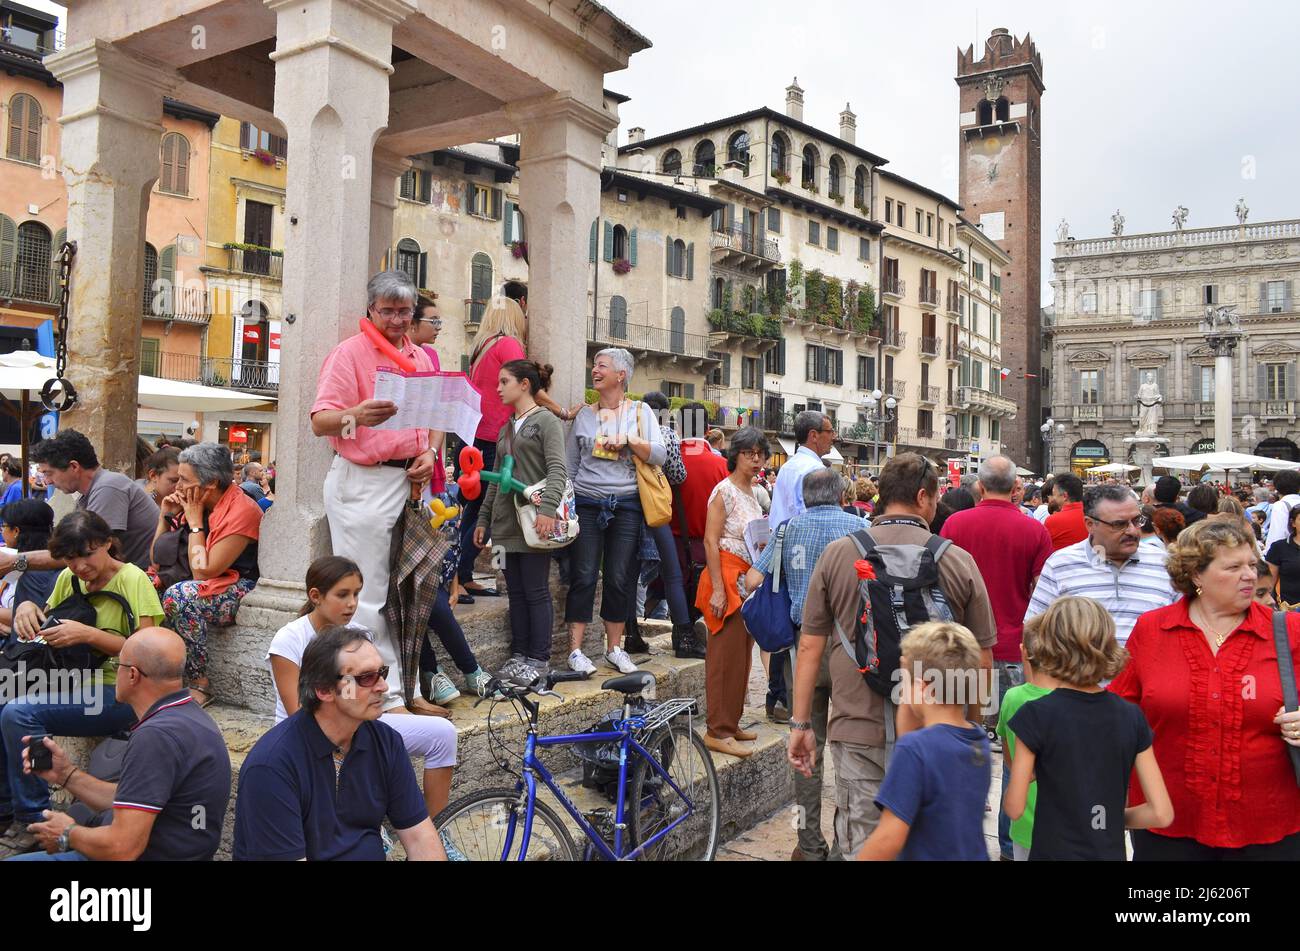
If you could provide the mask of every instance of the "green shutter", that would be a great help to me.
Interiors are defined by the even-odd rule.
[[[514,239],[512,232],[513,220],[513,212],[516,205],[508,200],[505,204],[505,213],[503,217],[503,243],[507,245],[511,244]]]
[[[16,252],[16,226],[14,221],[6,215],[0,214],[0,295],[7,295],[11,293],[14,283],[14,267]]]
[[[490,188],[491,198],[491,202],[490,217],[498,220],[502,218],[502,191],[498,188]]]
[[[66,242],[66,228],[61,228],[55,234],[55,238],[52,247],[52,261],[57,264],[63,246]]]
[[[177,296],[174,289],[175,279],[176,249],[175,245],[168,245],[159,253],[159,260],[158,277],[161,282],[160,287],[163,297],[162,313],[171,316],[175,311],[175,303]]]
[[[1257,399],[1266,401],[1269,397],[1268,392],[1268,365],[1262,363],[1257,366],[1258,386]]]
[[[603,260],[610,263],[613,259],[613,227],[611,223],[607,221],[604,222],[603,247]]]
[[[684,383],[684,394],[687,399],[695,399],[695,383]]]
[[[589,261],[593,263],[597,262],[597,221],[593,220],[590,230],[589,241]]]
[[[474,205],[475,195],[475,187],[473,182],[467,182],[465,188],[465,207],[464,209],[467,214],[475,214],[476,212]]]
[[[693,255],[694,243],[692,242],[687,245],[686,275],[687,279],[693,279]]]
[[[629,264],[636,267],[637,261],[637,228],[632,228],[629,235]]]
[[[419,273],[418,286],[421,288],[427,288],[427,262],[428,256],[427,252],[422,252],[419,256],[419,262],[418,275]]]

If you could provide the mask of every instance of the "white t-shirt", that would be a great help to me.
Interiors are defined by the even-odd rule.
[[[281,628],[272,639],[265,659],[269,668],[271,655],[280,656],[301,667],[302,658],[308,645],[317,633],[311,622],[309,615],[303,615]],[[276,723],[289,716],[277,689],[276,694]],[[365,631],[365,627],[349,623],[349,628]]]
[[[1288,539],[1290,530],[1290,510],[1300,504],[1300,495],[1290,494],[1273,503],[1270,514],[1266,524],[1266,534],[1263,545],[1264,551],[1267,552],[1275,542]]]

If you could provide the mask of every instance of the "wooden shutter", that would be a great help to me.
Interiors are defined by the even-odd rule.
[[[66,228],[61,228],[55,234],[54,242],[52,246],[52,262],[57,262],[61,254],[62,248],[66,241]],[[4,259],[0,256],[0,265]]]
[[[687,245],[686,270],[686,276],[688,280],[693,280],[693,269],[694,243],[692,242]]]
[[[589,261],[594,264],[597,260],[597,220],[593,220],[590,230],[589,239]]]
[[[500,220],[502,217],[502,191],[498,188],[490,188],[491,200],[491,211],[490,215],[493,219]]]
[[[1259,313],[1264,314],[1268,313],[1268,282],[1261,282],[1259,293]]]
[[[695,383],[684,383],[684,394],[687,399],[695,399]]]
[[[174,190],[173,183],[175,176],[175,161],[174,157],[175,137],[170,133],[163,136],[161,146],[161,171],[159,187],[161,191],[170,192]]]
[[[421,169],[418,174],[419,194],[419,201],[427,204],[431,203],[431,181],[430,172]]]
[[[1081,371],[1076,369],[1071,371],[1071,400],[1072,404],[1077,405],[1081,404],[1082,400]]]
[[[725,388],[730,387],[731,373],[731,353],[724,353],[722,357],[721,376],[721,385]]]
[[[665,272],[667,276],[674,276],[674,267],[675,245],[674,239],[670,237],[665,237]]]
[[[729,233],[734,228],[735,215],[735,208],[733,204],[729,203],[725,207],[726,217],[726,228]]]
[[[806,381],[815,381],[816,367],[816,347],[810,344],[806,346]]]
[[[248,122],[241,122],[240,127],[240,145],[241,149],[249,151],[253,150],[251,126]]]
[[[173,192],[180,195],[188,195],[188,174],[189,144],[187,138],[179,134],[173,134],[174,148],[174,183]]]
[[[163,303],[161,309],[162,313],[170,316],[175,313],[175,302],[177,296],[175,292],[176,245],[168,245],[161,250],[159,257],[158,276]]]
[[[1291,313],[1291,279],[1283,280],[1283,313]]]
[[[407,169],[401,174],[399,182],[399,196],[404,199],[413,200],[415,196],[414,177],[414,169]]]
[[[636,267],[637,261],[637,230],[635,227],[630,230],[628,241],[629,264]]]
[[[1296,398],[1296,364],[1293,362],[1286,365],[1285,374],[1285,391],[1282,395],[1282,399],[1293,400]]]
[[[1097,372],[1098,376],[1097,391],[1097,401],[1099,404],[1107,402],[1105,384],[1106,371],[1100,368]]]
[[[1268,365],[1262,363],[1257,366],[1257,380],[1258,382],[1257,399],[1266,401],[1269,397],[1268,392]]]
[[[834,350],[835,362],[835,378],[834,383],[837,385],[843,385],[843,351],[839,350]]]
[[[421,252],[419,256],[418,279],[418,287],[423,288],[427,288],[427,270],[428,252]]]
[[[610,263],[613,259],[613,225],[608,221],[604,222],[603,245],[603,260]]]
[[[513,234],[513,211],[516,205],[512,202],[508,200],[505,204],[505,212],[503,216],[503,243],[507,245],[511,244],[514,239]]]
[[[476,193],[474,183],[467,182],[465,188],[465,212],[472,215],[477,213],[475,206],[475,201]]]

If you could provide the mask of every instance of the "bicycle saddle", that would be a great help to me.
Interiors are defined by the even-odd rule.
[[[637,694],[655,682],[655,677],[653,673],[646,671],[639,671],[634,673],[610,679],[602,683],[602,689],[621,692],[625,694]]]

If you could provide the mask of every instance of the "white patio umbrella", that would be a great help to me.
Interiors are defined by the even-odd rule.
[[[1204,469],[1212,471],[1279,471],[1289,469],[1300,469],[1300,463],[1229,451],[1224,451],[1158,458],[1153,460],[1153,467],[1158,468],[1197,471]]]
[[[1110,474],[1120,475],[1132,472],[1140,471],[1140,467],[1119,463],[1110,463],[1086,469],[1087,474],[1101,475]]]

